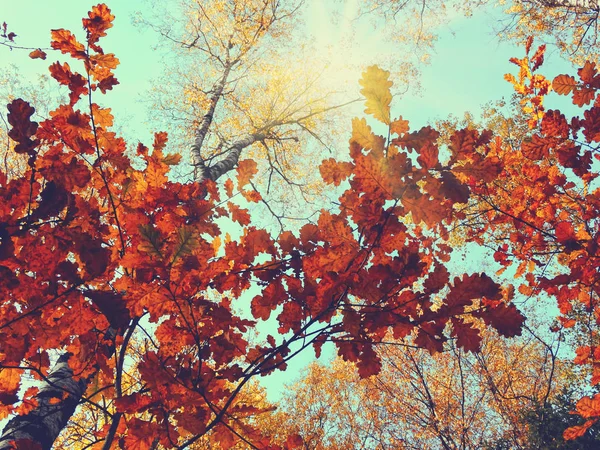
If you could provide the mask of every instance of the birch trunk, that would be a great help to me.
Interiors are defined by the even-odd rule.
[[[11,444],[12,441],[30,440],[40,445],[42,450],[49,450],[60,433],[67,424],[84,394],[87,384],[86,380],[74,381],[72,371],[68,365],[69,353],[65,353],[59,357],[52,371],[42,386],[37,396],[38,406],[26,415],[18,416],[11,419],[5,427],[0,438],[0,450],[20,449],[20,444]]]

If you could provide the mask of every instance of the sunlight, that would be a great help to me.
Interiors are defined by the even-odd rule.
[[[356,92],[357,83],[365,60],[360,58],[368,53],[366,48],[373,40],[373,36],[365,30],[364,26],[358,27],[353,23],[358,11],[358,3],[354,0],[347,0],[336,5],[318,0],[310,0],[306,14],[306,31],[315,48],[313,68],[322,70],[322,81],[328,89],[338,92]]]

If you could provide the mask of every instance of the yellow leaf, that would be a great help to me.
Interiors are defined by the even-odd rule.
[[[383,151],[384,145],[384,140],[381,136],[377,136],[374,134],[364,118],[361,119],[355,118],[352,121],[352,135],[351,140],[357,143],[366,150]]]
[[[212,245],[213,249],[216,255],[218,253],[219,249],[221,246],[221,238],[218,236],[213,240]]]
[[[517,80],[516,79],[513,74],[508,73],[504,75],[504,79],[514,85],[518,84]]]
[[[365,113],[369,114],[386,125],[390,125],[390,105],[392,98],[390,90],[393,83],[387,79],[391,73],[376,66],[371,66],[363,73],[359,83],[363,88],[360,92],[365,98]]]
[[[92,111],[95,124],[105,129],[110,128],[113,124],[113,116],[111,113],[111,108],[100,108],[95,102],[92,106]]]

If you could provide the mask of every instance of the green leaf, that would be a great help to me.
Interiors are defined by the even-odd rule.
[[[142,242],[138,246],[138,250],[145,252],[158,257],[162,259],[162,251],[161,251],[163,242],[160,238],[160,234],[158,230],[154,228],[152,224],[142,225],[138,227],[140,234],[142,238]]]
[[[178,259],[191,254],[192,252],[199,244],[196,232],[193,227],[187,226],[183,226],[177,230],[177,239],[175,248],[173,253],[172,262],[173,263]]]

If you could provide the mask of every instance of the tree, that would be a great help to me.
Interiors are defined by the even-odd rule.
[[[596,99],[599,80],[594,63],[587,62],[578,72],[578,80],[570,75],[559,75],[551,82],[536,72],[543,63],[545,45],[529,56],[531,40],[528,40],[526,58],[512,60],[519,68],[519,76],[506,75],[520,96],[523,110],[529,117],[530,136],[517,147],[498,141],[493,153],[503,163],[503,172],[498,180],[485,181],[472,188],[472,204],[479,212],[475,221],[466,220],[464,224],[474,242],[484,242],[495,249],[494,258],[505,269],[517,263],[516,276],[526,276],[517,291],[528,298],[545,294],[556,298],[560,314],[555,330],[565,328],[577,331],[575,363],[589,368],[591,385],[598,385],[598,367],[595,354],[598,336],[596,318],[598,314],[597,269],[597,168],[594,159],[598,159],[597,148],[598,137],[596,120],[598,104]],[[597,395],[583,397],[577,404],[577,410],[587,421],[583,425],[569,428],[564,434],[565,440],[580,437],[597,421],[598,410],[594,405]],[[561,111],[544,109],[543,102],[551,88],[559,94],[572,96],[573,104],[580,108],[588,106],[581,117],[576,116],[568,120]]]
[[[254,447],[268,447],[270,440],[248,424],[240,434],[237,416],[248,409],[236,396],[253,378],[285,367],[285,362],[311,345],[318,355],[325,341],[333,341],[341,357],[356,364],[362,378],[378,373],[382,362],[373,349],[391,332],[394,337],[437,353],[452,336],[464,351],[477,351],[481,342],[477,319],[508,337],[519,335],[524,317],[510,301],[512,295],[483,272],[452,277],[444,265],[452,249],[444,243],[459,204],[467,203],[473,186],[493,181],[503,171],[499,160],[491,151],[490,134],[459,130],[453,135],[449,161],[441,163],[435,140],[439,134],[429,126],[413,133],[404,119],[392,120],[389,73],[375,66],[368,67],[360,81],[368,114],[389,130],[390,140],[374,134],[365,119],[354,119],[349,161],[324,160],[319,168],[324,181],[337,187],[347,178],[350,186],[342,193],[338,207],[321,211],[316,225],[308,222],[297,232],[285,231],[275,238],[253,225],[248,211],[230,200],[239,191],[249,201],[259,201],[261,195],[248,187],[256,173],[256,160],[239,159],[245,138],[230,145],[227,157],[210,168],[200,159],[194,160],[199,176],[189,184],[168,179],[169,168],[178,164],[181,156],[166,153],[167,134],[156,133],[151,150],[140,142],[134,158],[126,156],[126,143],[111,130],[114,121],[109,109],[96,104],[96,97],[119,84],[113,72],[120,61],[99,45],[115,17],[100,3],[83,19],[86,46],[66,29],[53,30],[51,47],[83,65],[82,73],[59,61],[50,66],[51,77],[69,88],[69,98],[39,123],[31,120],[35,110],[22,98],[8,104],[9,137],[14,141],[14,152],[27,156],[27,167],[22,176],[10,179],[0,171],[0,288],[1,416],[10,418],[0,439],[0,448],[50,448],[81,402],[92,405],[105,423],[95,431],[96,447],[153,448],[184,448],[211,434],[225,448],[240,439]],[[275,311],[279,334],[251,344],[251,333]],[[217,218],[237,221],[243,228],[234,242],[214,223]],[[205,137],[207,114],[197,130],[193,151],[196,155]],[[216,185],[218,177],[235,168],[238,180]],[[298,436],[290,435],[282,447],[293,448],[301,445]],[[132,342],[140,342],[136,356],[131,356]],[[420,152],[415,162],[403,150]],[[253,284],[259,292],[249,299]],[[31,377],[40,383],[29,387]]]
[[[595,0],[516,0],[496,3],[485,0],[476,0],[465,2],[444,1],[376,0],[367,0],[362,7],[363,14],[372,14],[405,25],[401,28],[393,28],[391,34],[394,39],[408,43],[427,56],[427,52],[433,49],[438,38],[437,31],[441,25],[445,25],[454,14],[470,16],[487,8],[504,8],[504,13],[497,15],[496,31],[501,39],[511,39],[517,42],[525,42],[528,37],[534,33],[537,37],[555,45],[563,55],[578,64],[583,64],[586,60],[597,61],[599,56],[597,49],[599,34],[598,16],[600,11],[600,4]]]
[[[139,20],[161,34],[169,51],[171,64],[166,65],[164,82],[158,83],[151,96],[151,112],[162,119],[153,121],[167,128],[175,146],[184,155],[190,154],[196,182],[206,177],[215,180],[232,170],[243,153],[257,162],[257,171],[267,174],[253,180],[253,188],[261,194],[260,204],[280,222],[280,232],[284,231],[283,221],[301,211],[306,214],[307,201],[318,193],[318,173],[306,166],[305,161],[316,158],[332,139],[324,136],[336,134],[336,129],[327,126],[337,109],[354,101],[322,88],[322,76],[310,51],[290,39],[303,1],[255,0],[241,4],[238,0],[210,3],[195,0],[183,2],[178,9],[156,4],[157,17]],[[310,66],[305,63],[308,58],[313,62]],[[300,204],[295,212],[293,204]]]
[[[486,332],[480,353],[469,353],[453,347],[444,352],[430,356],[417,349],[396,344],[380,347],[377,351],[382,360],[382,370],[378,376],[360,379],[352,366],[338,358],[330,365],[312,364],[306,374],[290,388],[273,420],[282,429],[291,428],[303,436],[306,449],[363,448],[437,448],[468,449],[485,448],[493,443],[502,441],[510,448],[532,448],[528,435],[530,430],[521,418],[527,414],[538,418],[545,428],[547,420],[535,415],[539,405],[548,405],[568,382],[566,365],[556,359],[555,348],[532,337],[510,342]]]

